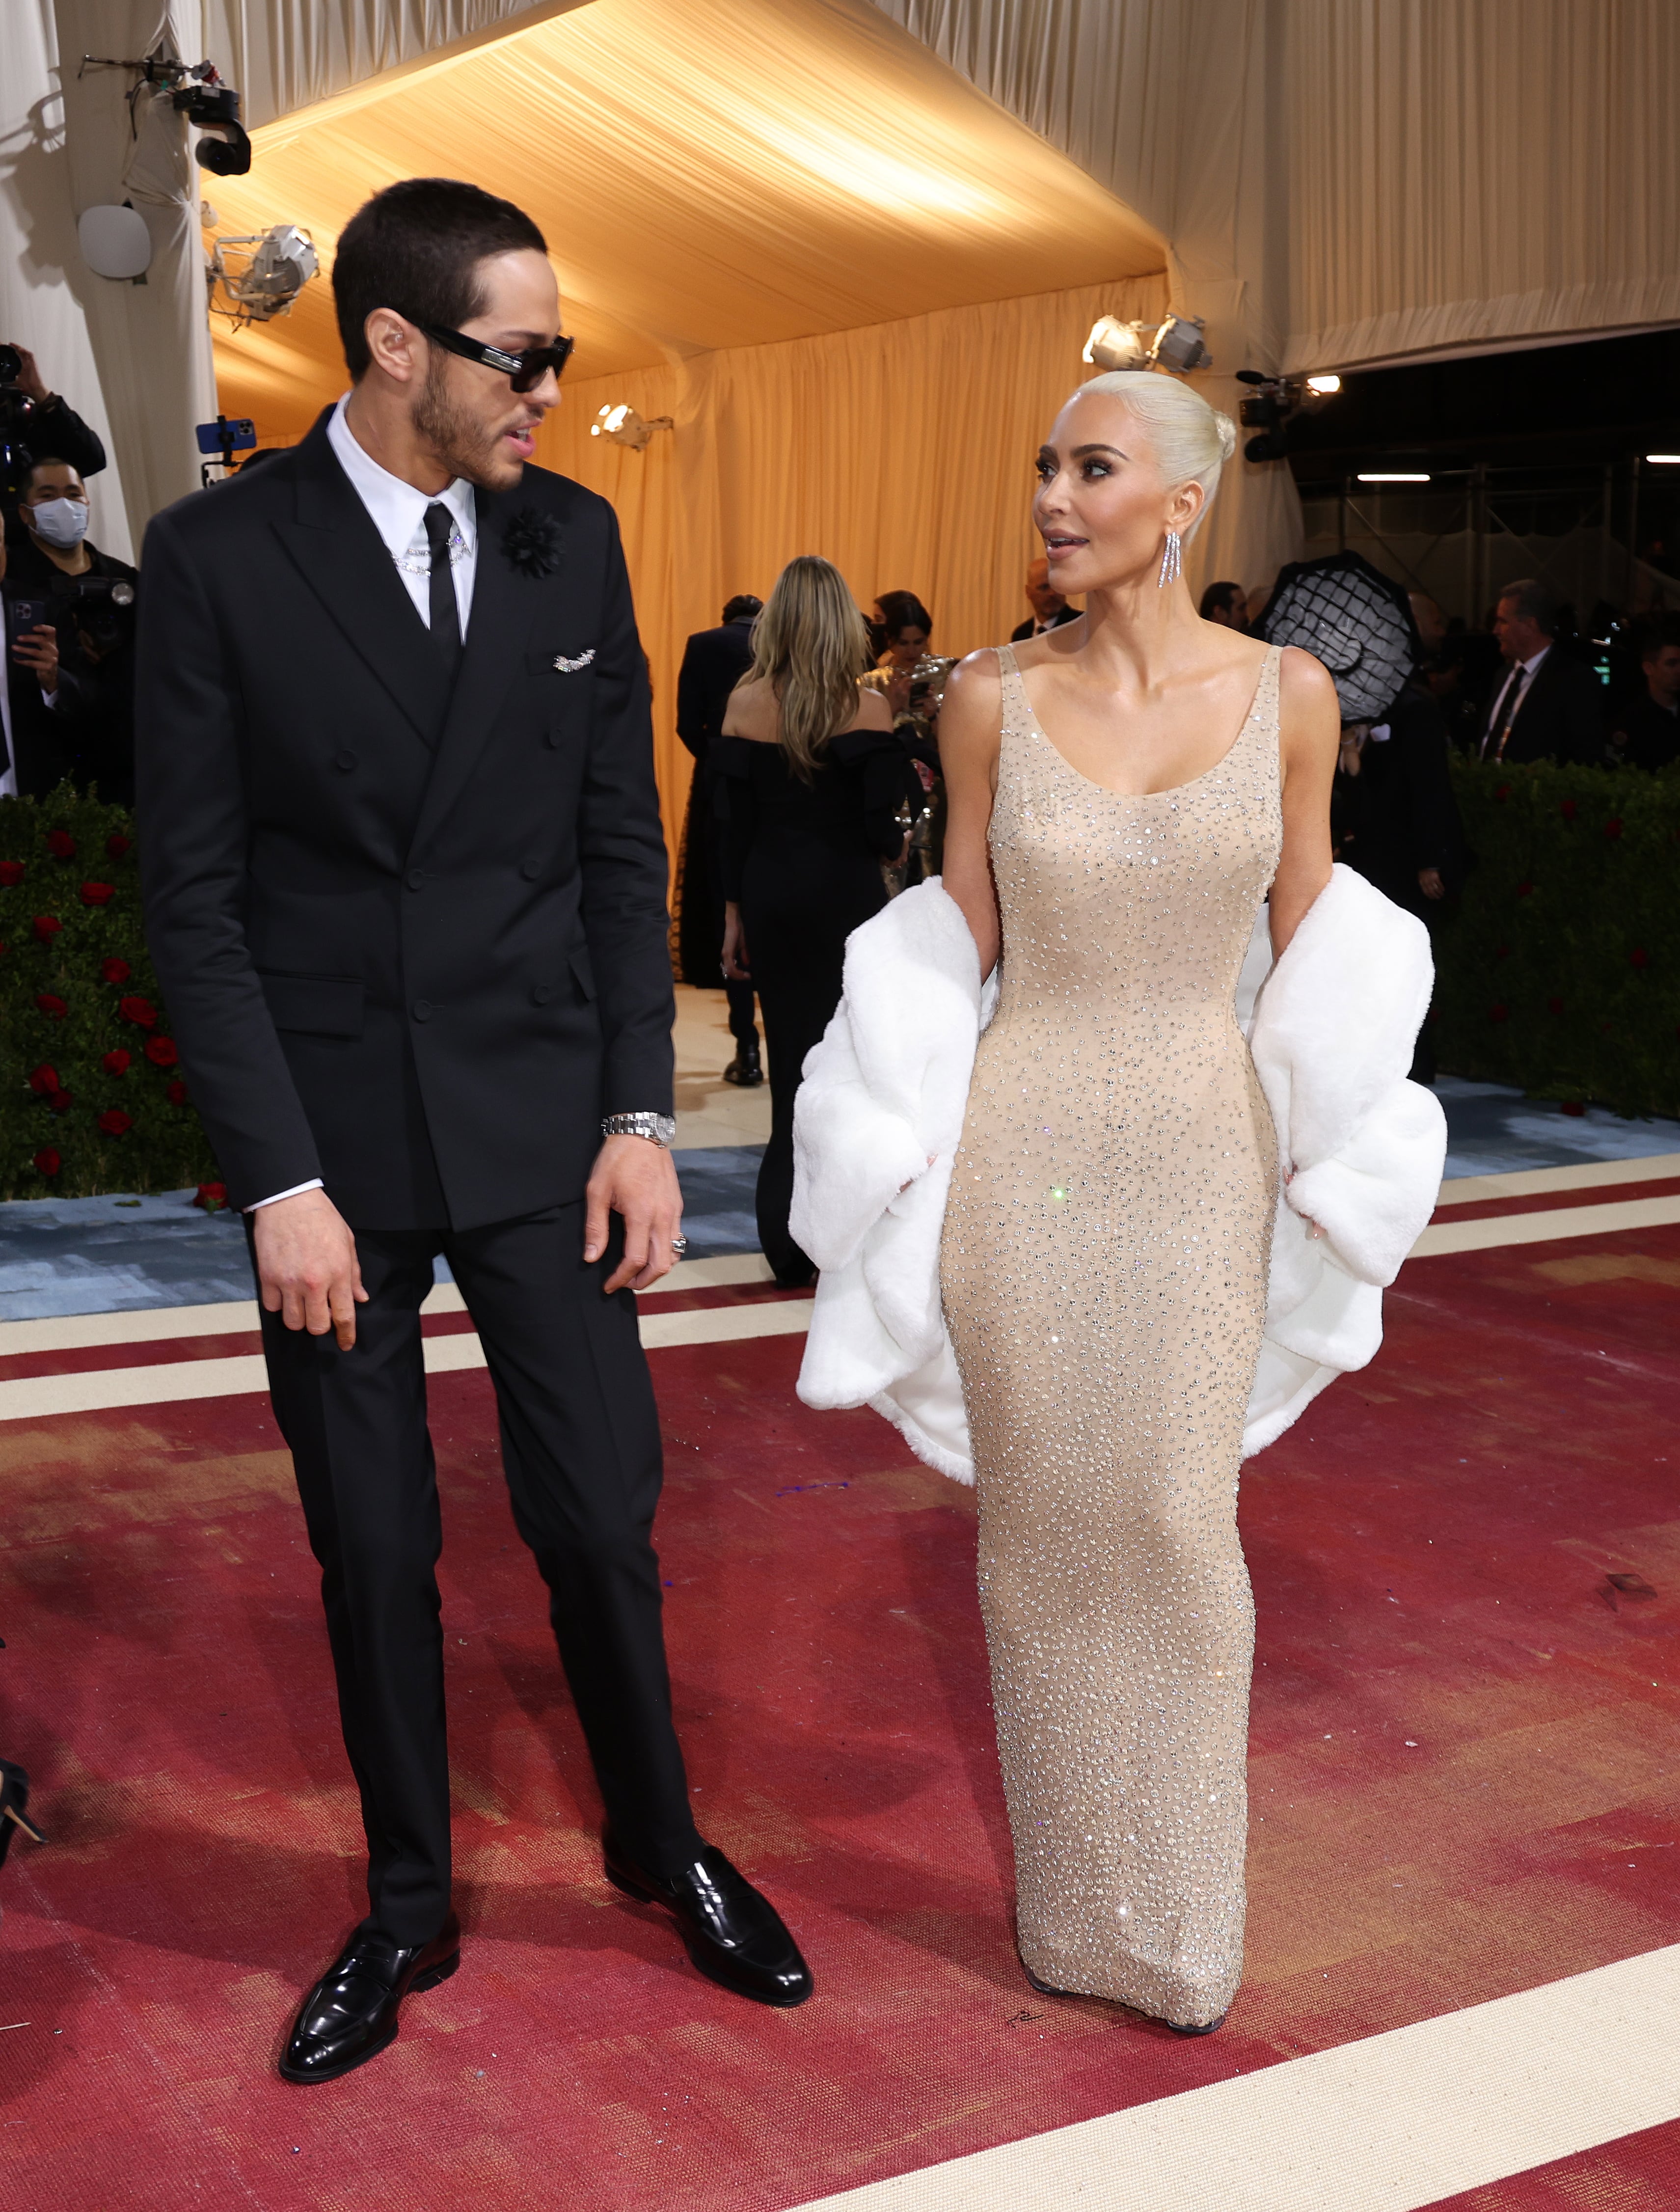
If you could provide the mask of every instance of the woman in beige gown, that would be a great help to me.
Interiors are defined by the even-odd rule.
[[[973,654],[949,682],[941,732],[950,802],[943,882],[970,921],[985,974],[1001,956],[999,1006],[979,1050],[944,1231],[941,1281],[973,1437],[979,1498],[980,1588],[1016,1858],[1019,1952],[1037,1987],[1118,2000],[1191,2033],[1218,2025],[1240,1980],[1244,1911],[1245,1759],[1253,1611],[1235,1523],[1240,1444],[1264,1316],[1278,1148],[1233,1004],[1239,969],[1263,899],[1278,951],[1331,874],[1328,802],[1339,736],[1335,689],[1318,661],[1199,620],[1179,569],[1178,547],[1211,499],[1234,431],[1186,385],[1147,373],[1099,376],[1069,401],[1040,454],[1034,514],[1058,589],[1086,597],[1086,617],[1020,647]]]

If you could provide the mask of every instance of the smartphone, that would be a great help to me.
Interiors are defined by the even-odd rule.
[[[52,604],[45,598],[6,594],[4,599],[6,630],[9,645],[13,645],[27,632],[42,626],[53,624]]]
[[[250,418],[218,418],[217,422],[195,426],[198,451],[205,456],[220,457],[225,446],[235,452],[253,449],[258,442],[254,422]]]

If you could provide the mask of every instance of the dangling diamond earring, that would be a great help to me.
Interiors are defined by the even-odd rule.
[[[1158,588],[1166,588],[1180,578],[1182,569],[1181,550],[1180,534],[1169,529],[1165,535],[1165,543],[1158,580]]]

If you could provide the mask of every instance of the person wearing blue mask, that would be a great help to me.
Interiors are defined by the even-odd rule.
[[[96,785],[101,798],[130,806],[133,802],[133,612],[137,572],[130,564],[100,550],[88,538],[90,500],[80,471],[64,459],[44,457],[33,462],[24,479],[15,517],[22,529],[9,531],[9,590],[42,597],[51,603],[78,708],[75,717],[70,773],[80,787]]]

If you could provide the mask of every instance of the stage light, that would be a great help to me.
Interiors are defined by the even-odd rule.
[[[1152,329],[1143,323],[1124,323],[1112,316],[1103,316],[1093,327],[1083,350],[1082,359],[1104,371],[1141,369],[1146,366]]]
[[[1647,464],[1663,465],[1680,465],[1680,453],[1650,453],[1644,457]]]
[[[1338,374],[1324,374],[1307,377],[1306,381],[1308,391],[1321,396],[1330,396],[1339,392],[1342,387],[1342,381]]]
[[[640,452],[648,445],[655,430],[672,428],[674,419],[668,416],[646,419],[627,404],[603,407],[598,410],[597,422],[591,426],[591,436],[604,436]]]
[[[215,239],[207,271],[211,285],[211,312],[228,315],[239,327],[287,314],[304,284],[318,274],[318,256],[307,234],[294,224],[275,224],[262,234]],[[255,248],[243,267],[230,268],[224,256],[227,248]],[[232,306],[217,307],[214,292],[218,283]]]
[[[1113,316],[1102,316],[1092,328],[1082,359],[1104,371],[1140,371],[1156,368],[1178,374],[1209,366],[1202,320],[1169,314],[1158,326],[1142,321],[1123,322]]]
[[[1362,483],[1428,483],[1431,480],[1429,474],[1420,472],[1361,472],[1356,480]]]

